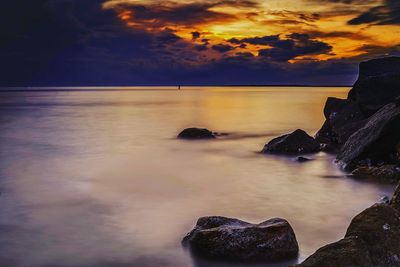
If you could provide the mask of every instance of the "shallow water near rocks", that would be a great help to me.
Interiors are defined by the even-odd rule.
[[[172,88],[121,88],[117,91],[88,88],[38,91],[0,91],[0,266],[15,267],[136,266],[213,267],[287,266],[287,263],[253,265],[240,263],[212,262],[194,258],[181,246],[180,241],[194,225],[198,217],[210,215],[221,215],[258,223],[274,217],[286,218],[295,230],[300,247],[300,261],[322,246],[343,236],[351,219],[359,212],[393,192],[393,186],[365,183],[348,178],[333,163],[333,156],[323,153],[306,156],[315,160],[302,163],[296,162],[296,157],[288,158],[258,154],[266,142],[279,135],[301,128],[313,135],[323,123],[323,107],[327,96],[346,97],[348,88],[292,88],[278,87],[258,88],[252,87],[210,88],[185,88],[179,91]],[[219,139],[206,141],[182,141],[174,138],[182,129],[193,126],[205,127],[211,130],[230,134]]]

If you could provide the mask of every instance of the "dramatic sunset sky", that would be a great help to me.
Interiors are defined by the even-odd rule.
[[[189,84],[193,85],[214,84],[305,84],[348,85],[354,81],[359,61],[379,56],[400,54],[400,0],[184,0],[166,1],[144,0],[8,0],[1,4],[0,85],[164,85]]]

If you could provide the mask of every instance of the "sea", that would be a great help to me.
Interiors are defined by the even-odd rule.
[[[272,139],[300,128],[314,135],[324,122],[323,107],[328,96],[345,98],[350,88],[342,87],[182,87],[180,91],[173,87],[49,87],[43,88],[0,88],[0,267],[219,267],[286,266],[303,260],[320,247],[342,238],[352,218],[359,212],[393,192],[393,186],[357,180],[349,177],[334,164],[334,156],[322,152],[307,156],[313,160],[303,163],[296,162],[296,158],[260,154],[263,146]],[[228,216],[257,224],[274,217],[286,218],[294,229],[300,248],[299,258],[289,263],[253,264],[210,261],[194,256],[181,245],[181,240],[194,226],[199,217],[213,215]],[[215,140],[201,141],[182,141],[175,137],[186,127],[200,127],[227,134]]]

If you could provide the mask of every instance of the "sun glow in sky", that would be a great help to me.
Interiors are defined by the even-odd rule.
[[[393,16],[391,7],[395,9],[399,6],[394,1],[384,0],[273,0],[266,1],[258,0],[242,0],[186,1],[116,0],[108,0],[103,5],[103,9],[112,9],[116,11],[120,19],[126,23],[127,27],[138,28],[155,33],[161,33],[167,31],[186,43],[201,55],[203,60],[227,56],[243,55],[264,56],[273,60],[295,62],[301,60],[321,60],[359,57],[373,53],[385,54],[394,49],[398,49],[400,29],[399,23],[389,23]]]

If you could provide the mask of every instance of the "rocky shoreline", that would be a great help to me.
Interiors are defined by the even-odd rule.
[[[324,110],[325,122],[314,138],[299,128],[291,133],[275,138],[265,145],[260,153],[296,156],[299,162],[309,161],[304,155],[320,152],[337,153],[336,162],[343,170],[349,172],[352,177],[360,179],[374,179],[379,181],[395,183],[400,182],[400,57],[387,57],[360,63],[359,77],[346,99],[328,97]],[[294,231],[286,220],[277,218],[258,224],[252,224],[235,219],[220,217],[205,217],[199,219],[195,228],[184,238],[183,243],[195,253],[208,258],[238,261],[256,261],[269,262],[279,260],[288,260],[297,256],[299,250]],[[357,215],[352,221],[343,239],[319,249],[297,267],[335,266],[400,266],[400,183],[389,203],[376,204]],[[205,129],[190,128],[183,131],[178,137],[184,139],[215,139],[217,134]]]

